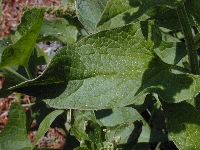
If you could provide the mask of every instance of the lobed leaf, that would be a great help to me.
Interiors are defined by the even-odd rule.
[[[17,150],[29,150],[33,149],[33,145],[31,143],[28,138],[26,126],[26,116],[24,110],[18,103],[12,101],[9,114],[9,118],[8,122],[4,128],[0,133],[0,149],[3,150],[13,149]]]
[[[149,1],[143,0],[137,0],[133,1],[129,0],[110,0],[107,4],[105,9],[102,15],[100,20],[97,25],[97,26],[99,30],[104,30],[119,27],[132,22],[141,17],[143,17],[138,20],[141,20],[149,18],[146,14],[145,16],[145,12],[151,8],[157,6],[166,6],[175,8],[185,1],[186,0],[147,0]]]

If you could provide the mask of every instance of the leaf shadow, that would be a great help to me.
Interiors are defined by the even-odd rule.
[[[187,132],[187,129],[189,133],[192,130],[198,132],[200,124],[200,114],[195,107],[195,106],[188,101],[184,101],[179,103],[168,103],[162,100],[161,101],[162,105],[167,121],[167,127],[170,133],[176,134],[179,133],[184,134],[188,134],[183,132],[183,131]],[[189,128],[192,127],[194,126],[194,128],[192,129]],[[196,124],[197,126],[196,128],[195,126]],[[176,135],[179,136],[181,135]],[[190,136],[192,136],[191,134]]]
[[[101,119],[107,117],[105,116],[110,116],[113,112],[113,110],[111,109],[104,109],[100,110],[94,111],[96,119]]]
[[[180,97],[182,97],[181,94],[185,94],[183,92],[184,89],[189,89],[190,87],[193,83],[194,82],[193,79],[186,74],[180,73],[173,73],[173,69],[168,65],[160,61],[159,58],[154,57],[149,63],[148,67],[149,68],[144,71],[142,79],[142,82],[135,95],[136,96],[143,92],[148,93],[156,93],[163,99],[168,102],[176,102],[181,101],[181,98],[177,99],[178,95]]]
[[[124,14],[123,18],[125,22],[125,24],[131,23],[132,22],[144,14],[147,10],[144,6],[146,5],[142,3],[145,3],[140,1],[142,0],[136,0],[132,1],[134,0],[129,0],[129,4],[133,9],[138,10],[132,14],[128,13],[128,12]]]
[[[137,142],[140,135],[142,131],[142,127],[143,125],[142,121],[135,121],[134,123],[133,121],[134,127],[134,128],[130,134],[129,136],[126,144],[120,144],[116,147],[121,148],[127,150],[132,150]]]

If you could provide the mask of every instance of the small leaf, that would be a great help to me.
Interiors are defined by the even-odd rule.
[[[29,150],[33,149],[33,146],[29,140],[26,131],[27,131],[26,126],[26,116],[24,110],[18,103],[12,101],[10,109],[9,118],[8,122],[4,128],[0,133],[0,149],[3,150],[25,150]]]
[[[43,35],[45,36],[43,37],[49,36],[53,37],[61,41],[66,44],[72,44],[76,42],[79,34],[79,32],[76,27],[70,24],[69,23],[66,19],[58,19],[56,20],[44,20],[41,30],[40,34]]]
[[[98,123],[97,124],[95,120],[89,120],[85,121],[85,131],[89,138],[90,138],[90,142],[91,141],[94,143],[95,147],[95,149],[101,149],[103,146],[103,140],[101,136],[102,136],[102,131],[100,125]]]
[[[134,121],[136,122],[131,122],[118,125],[117,125],[111,127],[107,127],[106,130],[106,140],[113,144],[114,145],[119,145],[117,146],[124,145],[121,147],[130,147],[128,148],[135,147],[133,146],[137,143],[138,137],[139,137],[142,130],[142,123],[138,121]]]
[[[199,7],[200,9],[200,1],[198,0],[194,0],[190,1],[188,0],[185,2],[185,5],[187,12],[189,15],[193,16],[197,24],[200,26],[200,15],[199,17],[200,12]]]
[[[25,81],[27,80],[24,76],[20,75],[22,74],[21,71],[21,67],[19,66],[13,66],[11,67],[6,67],[0,70],[0,74],[1,74],[3,78],[5,78],[3,85],[3,86],[4,87],[0,88],[0,97],[3,98],[11,94],[13,92],[9,90],[8,89],[8,88],[15,85]]]
[[[173,141],[180,150],[198,149],[200,146],[199,139],[200,141],[200,135],[199,137],[200,131],[200,114],[190,101],[185,101],[180,103],[174,104],[167,103],[163,101],[162,100],[162,104],[166,118],[167,122],[167,128],[171,137]]]
[[[94,115],[93,111],[85,111],[77,110],[73,110],[72,127],[72,131],[73,133],[76,137],[77,138],[80,140],[90,140],[90,139],[86,133],[85,131],[86,127],[84,126],[86,126],[86,122],[89,120],[91,120],[95,121],[96,119]]]
[[[119,27],[132,22],[142,16],[141,20],[149,18],[146,14],[145,16],[145,12],[149,9],[156,6],[163,6],[176,7],[185,1],[186,0],[147,0],[149,1],[143,0],[137,0],[133,1],[129,0],[122,0],[124,1],[118,0],[110,0],[107,4],[105,9],[97,26],[99,30],[104,30]]]
[[[56,110],[47,115],[41,123],[38,130],[34,141],[34,146],[38,141],[47,131],[53,121],[54,121],[57,116],[64,112],[63,110]]]
[[[163,142],[168,141],[168,139],[167,134],[157,131],[154,129],[150,128],[148,124],[144,119],[138,112],[138,111],[133,108],[125,107],[123,108],[115,108],[107,110],[101,110],[95,111],[95,115],[98,123],[102,126],[114,126],[128,124],[128,123],[137,121],[141,121],[143,125],[142,128],[141,133],[139,137],[138,142]],[[127,135],[128,137],[128,134]]]
[[[154,49],[154,51],[165,63],[174,65],[178,63],[184,56],[186,56],[187,53],[185,44],[181,42],[162,42],[159,46],[159,47]]]
[[[98,22],[101,15],[108,1],[109,0],[92,0],[94,1],[88,0],[77,0],[76,3],[77,11],[77,15],[79,19],[85,27],[90,33],[96,33],[98,31],[96,27],[97,22]],[[88,17],[89,16],[91,17]]]
[[[37,77],[37,69],[36,71],[37,66],[41,65],[45,65],[50,62],[51,57],[45,53],[40,48],[37,44],[35,44],[28,63],[28,67],[33,77]]]

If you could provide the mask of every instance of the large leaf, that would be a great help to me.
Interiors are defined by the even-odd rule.
[[[176,104],[172,104],[164,102],[162,102],[163,107],[167,122],[167,126],[169,133],[171,136],[173,141],[180,150],[187,150],[198,149],[200,146],[199,139],[200,141],[199,133],[200,135],[200,114],[190,101],[186,101]]]
[[[57,116],[64,112],[63,110],[56,110],[47,115],[41,123],[37,132],[37,134],[34,140],[34,146],[38,141],[47,131],[51,124]]]
[[[105,9],[97,26],[98,26],[98,29],[102,30],[119,27],[124,25],[128,23],[130,23],[134,21],[143,15],[143,19],[147,19],[148,17],[149,16],[145,16],[145,12],[149,9],[156,6],[163,6],[176,7],[181,3],[185,1],[186,0],[147,0],[149,1],[143,0],[122,0],[110,0],[107,4]]]
[[[155,29],[153,22],[147,22],[147,25],[143,26],[143,23],[137,23],[120,28],[108,31],[103,31],[85,38],[73,46],[65,47],[59,51],[52,60],[43,75],[34,80],[21,84],[16,87],[12,88],[19,92],[26,93],[32,95],[38,96],[44,99],[49,99],[44,101],[51,106],[57,108],[96,109],[119,107],[125,106],[129,104],[133,104],[140,96],[144,96],[148,93],[156,93],[167,101],[170,102],[178,102],[192,98],[200,91],[199,77],[191,74],[177,73],[177,66],[167,64],[162,61],[153,53],[154,45],[154,37],[156,36],[151,34]],[[159,43],[155,42],[157,47]]]
[[[94,1],[88,0],[77,0],[76,3],[77,11],[77,15],[79,19],[83,24],[87,30],[91,33],[94,33],[98,31],[97,27],[96,29],[96,24],[97,24],[105,7],[108,0],[92,0]]]
[[[32,50],[33,48],[38,35],[43,21],[44,11],[44,10],[35,8],[25,13],[26,19],[25,16],[22,20],[22,22],[20,25],[23,27],[19,27],[20,31],[19,33],[23,33],[25,35],[18,40],[16,40],[16,43],[5,48],[2,55],[0,67],[3,67],[15,65],[21,65],[25,67],[26,68],[28,68],[28,64],[29,58],[32,52]],[[30,23],[29,20],[33,20],[35,21]],[[27,30],[28,27],[28,32]]]
[[[64,19],[58,19],[56,20],[44,20],[41,30],[40,34],[47,36],[50,36],[55,38],[61,41],[66,44],[73,44],[77,39],[79,33],[76,27],[72,25],[70,25],[68,21]]]
[[[17,103],[13,102],[11,105],[9,116],[9,120],[5,127],[4,128],[0,133],[0,149],[3,150],[18,150],[30,150],[34,147],[33,146],[29,140],[26,131],[27,131],[26,126],[26,116],[23,108]]]

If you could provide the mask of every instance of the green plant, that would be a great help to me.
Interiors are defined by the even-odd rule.
[[[62,115],[66,120],[64,129],[71,139],[73,135],[79,140],[80,145],[72,147],[76,150],[83,149],[149,149],[151,145],[156,149],[167,149],[166,142],[173,141],[178,149],[189,150],[199,149],[200,117],[199,110],[200,106],[199,93],[200,89],[199,64],[197,52],[200,42],[200,0],[194,0],[100,0],[76,0],[76,4],[71,0],[68,4],[76,6],[76,16],[70,16],[64,15],[64,19],[43,21],[44,8],[33,8],[25,13],[15,33],[11,35],[12,45],[5,46],[6,39],[1,40],[1,76],[5,78],[4,86],[0,91],[1,97],[14,92],[29,94],[37,98],[36,102],[31,107],[31,115],[26,116],[20,103],[12,103],[8,123],[0,134],[0,149],[36,149],[35,144],[44,134],[57,116]],[[47,106],[53,108],[40,124],[35,141],[32,145],[26,136],[31,122],[40,111]],[[35,42],[53,40],[62,41],[66,46],[59,50],[52,59],[41,51]],[[36,77],[36,65],[48,64],[47,68],[41,76]],[[66,145],[66,149],[72,149],[70,141]]]

